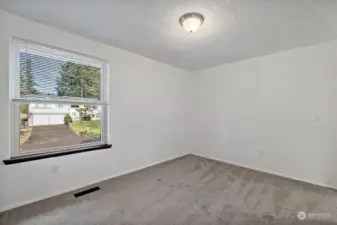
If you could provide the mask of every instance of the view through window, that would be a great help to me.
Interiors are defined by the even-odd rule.
[[[90,57],[20,40],[13,40],[12,65],[12,74],[13,92],[12,96],[13,114],[14,138],[13,140],[15,148],[14,156],[30,154],[49,151],[72,150],[76,148],[107,143],[106,127],[103,125],[107,123],[107,102],[105,96],[105,89],[106,82],[104,66],[104,62]]]

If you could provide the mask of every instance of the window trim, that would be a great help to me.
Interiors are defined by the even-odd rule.
[[[68,155],[75,154],[92,151],[102,150],[106,149],[109,149],[113,146],[110,144],[103,144],[105,145],[100,145],[88,148],[79,149],[66,151],[62,151],[50,153],[38,154],[34,154],[25,156],[15,157],[8,159],[3,160],[4,164],[7,165],[15,164],[20,163],[31,161],[39,160],[49,158],[63,156]]]
[[[109,120],[108,116],[109,112],[109,75],[109,65],[108,61],[95,57],[90,56],[80,53],[63,49],[16,37],[11,37],[10,44],[10,56],[9,83],[10,119],[10,149],[11,147],[10,156],[11,159],[17,158],[50,154],[62,154],[68,152],[76,151],[76,149],[80,148],[82,153],[87,148],[92,149],[98,146],[103,146],[108,145],[109,139]],[[40,149],[23,152],[20,149],[20,118],[20,104],[24,103],[28,104],[35,103],[62,104],[77,105],[81,105],[85,104],[90,105],[101,105],[101,142],[88,143]],[[100,99],[86,99],[54,97],[36,98],[29,96],[20,96],[20,49],[23,43],[33,46],[35,48],[42,48],[51,52],[49,55],[41,55],[47,57],[52,56],[52,54],[60,53],[64,58],[64,55],[70,56],[76,58],[76,60],[67,60],[72,62],[79,63],[100,68],[101,77],[100,78]],[[58,54],[51,58],[58,58]],[[84,60],[81,61],[82,56]]]

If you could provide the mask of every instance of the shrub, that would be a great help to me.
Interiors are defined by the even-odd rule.
[[[72,118],[68,112],[64,117],[64,124],[67,124],[68,125],[73,122],[72,119]]]
[[[92,120],[92,116],[90,115],[84,115],[82,118],[83,121],[91,121]]]

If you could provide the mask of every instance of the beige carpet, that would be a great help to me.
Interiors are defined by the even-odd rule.
[[[189,155],[127,175],[100,183],[100,191],[75,199],[72,193],[65,194],[9,211],[1,214],[0,219],[2,225],[54,225],[58,224],[69,225],[75,225],[146,224],[161,225],[168,224],[189,224],[193,225],[202,224],[240,224],[249,225],[272,224],[337,224],[337,192],[332,190],[303,183],[207,159]],[[300,210],[309,213],[304,221],[297,220],[297,214]]]

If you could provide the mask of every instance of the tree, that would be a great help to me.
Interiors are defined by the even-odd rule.
[[[21,120],[20,124],[26,126],[28,123],[28,118],[29,108],[28,104],[20,104],[20,122]],[[27,121],[27,124],[24,122]]]
[[[58,96],[76,97],[83,98],[91,98],[100,99],[100,69],[92,66],[78,64],[70,62],[68,62],[61,66],[61,71],[60,76],[57,80],[57,87],[56,89]]]
[[[20,113],[24,114],[28,114],[29,110],[29,108],[28,104],[20,104]]]
[[[91,113],[92,115],[92,107],[90,105],[86,105],[84,106],[80,106],[80,107],[76,109],[79,113],[80,117],[82,121],[90,121],[92,118]]]
[[[25,63],[21,69],[20,70],[21,74],[20,79],[20,93],[23,94],[27,95],[36,94],[38,93],[37,89],[34,87],[38,85],[34,82],[34,79],[32,71],[32,62],[30,58],[25,59]]]

